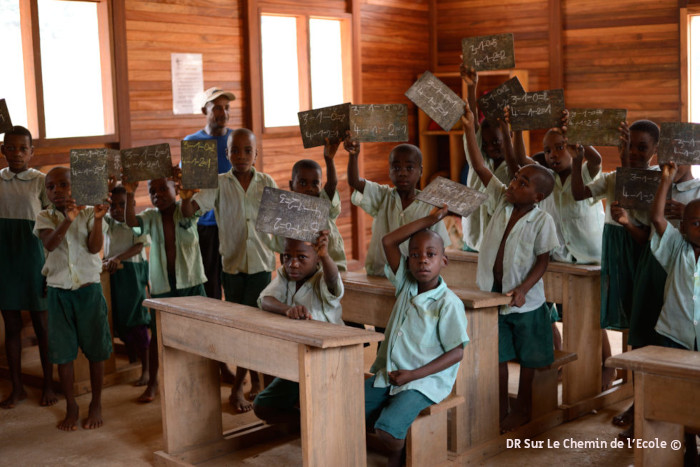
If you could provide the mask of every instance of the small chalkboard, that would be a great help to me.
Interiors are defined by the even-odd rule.
[[[536,92],[528,92],[518,96],[511,96],[510,114],[511,128],[515,131],[542,129],[548,129],[561,126],[562,113],[565,109],[563,89],[555,89]]]
[[[513,33],[502,34],[483,36],[464,38],[462,40],[462,50],[464,65],[477,71],[510,69],[515,67],[514,46]]]
[[[700,164],[700,124],[677,122],[666,122],[660,124],[660,138],[658,148],[658,163],[662,164],[673,161],[680,165],[696,165]]]
[[[325,140],[327,137],[330,143],[335,143],[344,139],[346,132],[350,129],[349,118],[349,113],[350,103],[347,103],[338,105],[299,112],[298,116],[304,149],[325,145]]]
[[[328,228],[328,222],[330,206],[330,201],[321,198],[277,189],[265,186],[263,193],[256,223],[256,230],[284,237],[311,242],[315,242],[319,231]]]
[[[12,129],[13,126],[5,99],[0,99],[0,134],[4,133]]]
[[[181,141],[181,151],[182,185],[183,189],[206,189],[217,188],[218,184],[218,165],[217,144],[217,140],[191,140],[191,141]]]
[[[513,77],[500,85],[496,88],[478,98],[477,102],[480,109],[488,120],[494,122],[500,119],[504,118],[504,106],[512,104],[512,96],[520,96],[526,93],[517,77]]]
[[[436,77],[430,71],[425,71],[421,77],[406,91],[405,95],[439,125],[444,131],[450,131],[459,120],[465,111],[465,104],[463,100],[446,85]]]
[[[408,112],[406,104],[371,104],[367,105],[350,105],[350,129],[356,139],[361,142],[404,142],[409,140],[407,116]]]
[[[621,207],[628,209],[648,210],[652,204],[659,184],[661,180],[661,171],[624,167],[618,167],[616,171],[615,200],[619,202]]]
[[[170,177],[172,176],[172,164],[170,152],[170,147],[168,143],[127,149],[121,151],[121,162],[125,178],[127,182],[133,182],[145,180],[151,180]]]
[[[111,149],[106,149],[107,161],[107,168],[108,176],[115,177],[117,181],[120,181],[122,176],[121,155],[119,150]]]
[[[105,149],[71,149],[70,154],[71,188],[72,196],[78,206],[87,205],[96,205],[104,203],[107,198],[108,192],[108,182],[107,153]]]
[[[620,141],[620,134],[619,130],[621,123],[627,119],[627,109],[569,109],[569,121],[566,134],[569,144],[593,145],[602,146],[618,146]]]
[[[422,201],[435,206],[442,207],[445,203],[448,207],[448,210],[463,217],[467,217],[489,198],[487,195],[479,191],[466,186],[443,177],[436,177],[427,187],[415,197]]]

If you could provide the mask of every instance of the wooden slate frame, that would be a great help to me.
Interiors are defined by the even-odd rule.
[[[329,201],[321,198],[277,189],[265,186],[262,197],[256,223],[256,230],[282,237],[291,238],[314,243],[320,231],[328,228],[330,205]]]
[[[71,149],[70,154],[71,193],[78,206],[87,205],[96,205],[104,203],[107,198],[108,192],[108,174],[107,153],[105,149],[99,148],[94,149]]]
[[[125,149],[121,151],[121,159],[124,175],[127,182],[132,182],[172,177],[172,163],[169,143],[162,144],[145,146],[135,148]]]
[[[569,144],[578,144],[594,146],[619,146],[620,140],[620,135],[619,128],[622,122],[627,120],[627,109],[612,109],[576,108],[569,110],[569,122],[566,135]]]
[[[4,99],[0,99],[0,134],[6,133],[13,128],[13,126],[7,105],[6,100]]]
[[[541,129],[548,129],[561,126],[562,113],[565,109],[564,96],[563,89],[556,89],[534,92],[528,92],[520,96],[513,96],[510,108],[510,114],[511,128],[515,131],[519,131]]]
[[[425,71],[417,81],[406,91],[405,95],[431,118],[445,131],[450,131],[459,120],[465,111],[465,105],[463,100],[438,78],[429,71]]]
[[[664,122],[660,124],[660,138],[658,148],[658,162],[660,165],[668,162],[673,161],[680,165],[695,165],[700,164],[700,124],[680,122]]]
[[[404,142],[409,140],[408,123],[408,109],[406,104],[370,104],[366,105],[350,105],[350,130],[355,138],[361,142]]]
[[[661,171],[624,167],[617,167],[616,172],[615,200],[619,202],[620,206],[627,209],[632,209],[648,211],[652,204],[659,184],[661,180]]]
[[[512,33],[501,34],[463,38],[461,42],[462,47],[463,63],[469,68],[473,68],[477,71],[486,71],[508,69],[515,68],[514,41]]]
[[[218,187],[218,164],[217,141],[213,139],[211,140],[201,140],[181,141],[181,156],[182,178],[181,180],[183,189],[210,189]]]
[[[314,109],[307,111],[298,112],[299,125],[304,148],[316,147],[325,145],[326,137],[332,145],[344,139],[347,132],[350,128],[350,103],[344,103],[344,104]]]
[[[467,217],[475,211],[488,199],[487,195],[477,190],[471,188],[443,177],[436,177],[427,187],[416,196],[416,198],[431,205],[441,207],[446,203],[449,211],[458,214],[463,217]]]
[[[495,122],[499,119],[504,118],[504,106],[512,104],[512,96],[520,96],[526,93],[517,76],[514,76],[489,92],[479,97],[477,101],[478,107],[489,121]]]

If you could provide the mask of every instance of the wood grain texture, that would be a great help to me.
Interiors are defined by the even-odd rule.
[[[646,373],[658,374],[667,376],[678,377],[700,380],[700,353],[677,349],[653,346],[648,346],[611,357],[606,361],[606,366],[611,367],[629,369],[635,371],[642,371]]]

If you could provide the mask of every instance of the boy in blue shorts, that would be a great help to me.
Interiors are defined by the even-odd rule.
[[[467,321],[462,301],[448,289],[440,275],[441,268],[448,265],[441,236],[428,229],[443,219],[447,213],[447,207],[441,209],[434,208],[429,215],[409,223],[385,235],[382,240],[387,261],[385,269],[386,276],[396,288],[396,301],[385,332],[386,338],[381,344],[376,358],[370,370],[374,375],[365,382],[365,411],[368,428],[373,429],[390,453],[387,465],[400,466],[407,431],[414,420],[423,409],[446,398],[451,392],[463,354],[463,347],[469,340],[466,332]],[[400,245],[408,239],[408,257],[402,255]]]
[[[73,394],[73,365],[79,345],[89,362],[92,397],[87,418],[82,425],[85,429],[99,428],[103,423],[101,411],[101,394],[104,372],[104,360],[108,359],[112,351],[112,340],[109,327],[107,308],[100,282],[102,263],[99,254],[102,247],[106,224],[102,221],[108,209],[107,204],[91,207],[77,206],[71,196],[70,170],[63,167],[56,167],[47,174],[45,181],[47,197],[54,206],[38,213],[33,233],[40,238],[48,254],[42,272],[46,277],[48,288],[48,325],[49,357],[52,363],[58,364],[60,383],[66,399],[66,416],[57,426],[60,430],[73,431],[77,429],[79,409]]]

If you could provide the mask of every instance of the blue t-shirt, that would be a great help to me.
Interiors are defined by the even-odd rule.
[[[218,172],[219,174],[227,172],[231,170],[232,166],[228,158],[227,149],[227,143],[229,135],[233,130],[227,128],[227,132],[223,135],[219,136],[211,136],[202,129],[196,133],[186,136],[183,140],[210,140],[214,139],[217,141],[218,163]],[[216,222],[214,210],[210,210],[199,218],[198,225],[209,226],[215,226]]]

